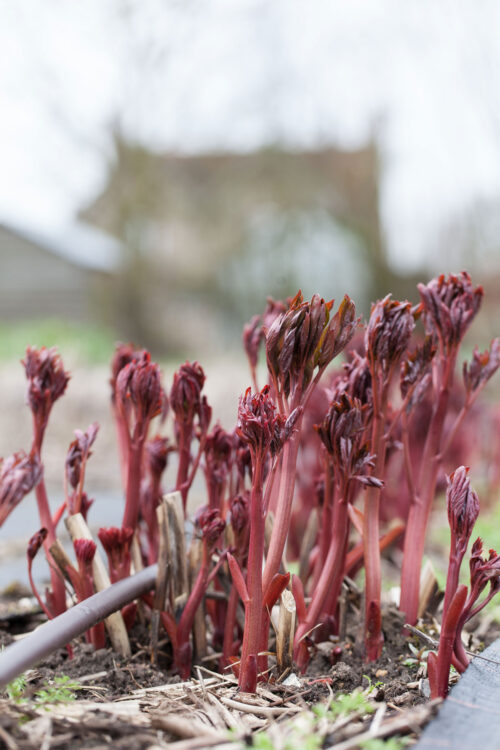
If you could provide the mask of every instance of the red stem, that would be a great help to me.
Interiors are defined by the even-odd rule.
[[[179,459],[176,483],[176,489],[181,492],[184,513],[186,516],[186,511],[187,499],[189,488],[188,476],[191,457],[192,423],[186,423],[179,421],[179,443],[178,447]]]
[[[81,513],[81,503],[83,491],[86,464],[88,456],[88,451],[82,456],[82,460],[80,470],[80,476],[79,480],[78,485],[74,494],[74,513]]]
[[[307,665],[308,659],[307,650],[301,645],[304,637],[318,622],[321,614],[324,610],[325,604],[332,591],[339,591],[343,577],[346,542],[349,524],[347,487],[347,481],[339,498],[335,503],[333,511],[333,535],[327,557],[317,584],[313,591],[312,600],[307,611],[306,619],[301,623],[297,629],[294,642],[295,652],[295,658],[299,667],[303,671]]]
[[[296,428],[284,447],[277,506],[269,548],[263,575],[263,588],[267,589],[275,574],[279,572],[289,528],[296,475],[296,468],[300,439],[300,431],[302,420],[302,414],[297,421]]]
[[[251,363],[249,363],[250,370],[254,391],[256,393],[258,393],[260,389],[259,389],[258,385],[256,367]]]
[[[492,599],[496,595],[497,591],[492,587],[488,595],[478,604],[474,607],[473,605],[481,594],[487,583],[481,586],[474,586],[471,591],[461,614],[456,630],[454,646],[454,655],[462,668],[458,671],[465,671],[469,663],[469,659],[465,650],[461,637],[463,628],[466,622],[477,615]]]
[[[123,489],[126,490],[127,485],[128,467],[129,439],[129,428],[120,410],[115,404],[112,404],[112,410],[115,422],[117,435],[118,449]]]
[[[186,503],[187,501],[187,495],[191,487],[198,469],[199,464],[207,441],[208,429],[203,432],[199,440],[198,451],[188,476],[184,483],[181,487],[181,495],[184,491],[186,495]]]
[[[325,452],[325,484],[323,505],[321,517],[321,523],[318,553],[315,564],[311,590],[315,591],[328,554],[332,541],[332,518],[335,499],[335,490],[333,481],[332,470],[327,454]],[[335,523],[333,529],[337,526]]]
[[[55,542],[56,538],[55,526],[51,514],[43,476],[35,490],[40,522],[41,526],[46,528],[48,533],[43,544],[47,559],[49,559],[50,551],[50,546]],[[50,608],[52,611],[52,617],[60,614],[66,610],[66,600],[64,584],[58,574],[51,566],[50,572],[52,593],[50,603]],[[35,418],[33,418],[34,430],[34,435],[33,448],[41,461],[40,454],[43,437],[43,430],[38,430]]]
[[[263,500],[262,485],[263,475],[262,456],[257,453],[253,458],[253,467],[252,488],[250,504],[250,533],[247,572],[247,589],[249,598],[245,610],[245,627],[243,640],[239,681],[239,688],[246,692],[256,692],[257,680],[257,656],[259,651],[262,619],[263,585],[262,565],[264,550],[264,533],[265,527],[263,511]]]
[[[364,554],[363,543],[359,542],[346,555],[344,576],[354,577],[363,564]],[[380,553],[388,547],[404,533],[405,525],[403,522],[399,522],[380,537],[379,543]]]
[[[32,575],[32,559],[28,557],[28,577],[31,589],[36,599],[42,610],[45,614],[49,620],[53,617],[49,611],[47,607],[43,601],[35,585]]]
[[[406,621],[413,625],[417,621],[420,584],[420,573],[424,550],[426,531],[433,502],[438,474],[441,467],[442,456],[440,450],[441,443],[456,355],[447,357],[437,402],[433,412],[424,448],[420,470],[419,483],[420,493],[416,495],[410,508],[405,536],[401,580],[401,591],[400,610],[405,613]]]
[[[63,501],[54,514],[52,518],[52,522],[55,529],[57,529],[57,527],[62,517],[67,506],[67,500]]]
[[[467,399],[465,403],[462,407],[456,418],[454,423],[446,436],[442,450],[442,455],[445,457],[453,441],[456,436],[469,409],[472,404],[474,399]]]
[[[368,487],[365,496],[363,526],[363,535],[365,570],[365,656],[366,661],[373,661],[380,657],[382,645],[380,598],[381,598],[381,568],[380,564],[379,527],[380,487]],[[385,415],[387,404],[388,377],[382,386],[379,395],[375,377],[373,383],[373,392],[374,410],[371,445],[371,452],[376,454],[375,463],[372,474],[378,478],[382,478],[384,473],[386,449],[386,441],[384,437]]]
[[[230,657],[233,656],[234,634],[236,619],[236,615],[239,598],[239,595],[236,587],[233,583],[228,601],[226,616],[226,622],[224,631],[223,652],[223,658],[224,666],[230,665]]]
[[[433,699],[438,697],[445,698],[448,691],[449,672],[452,659],[454,642],[458,624],[467,596],[467,587],[460,584],[454,596],[442,625],[438,651],[436,670],[437,684],[431,687],[431,698]]]
[[[46,528],[48,533],[43,544],[46,557],[50,562],[50,546],[56,541],[56,528],[52,518],[45,485],[44,477],[42,477],[35,489],[35,493],[41,526]],[[60,614],[66,610],[66,597],[64,583],[52,566],[50,566],[51,586],[52,590],[50,598],[50,608],[52,611],[52,617]],[[32,414],[33,432],[33,440],[32,449],[35,454],[41,463],[41,451],[47,422],[42,424],[37,419],[34,413]]]
[[[452,531],[451,539],[449,560],[447,577],[443,607],[443,621],[445,618],[449,607],[458,587],[461,563],[465,554],[467,545],[461,544]]]
[[[128,459],[128,466],[125,509],[122,524],[123,528],[128,528],[135,529],[138,521],[140,497],[140,487],[142,472],[142,465],[145,439],[147,432],[147,425],[140,421],[138,421],[134,429],[134,434],[130,441]]]
[[[415,504],[417,496],[410,447],[410,440],[408,422],[408,417],[405,409],[401,409],[402,440],[403,448],[404,469],[408,487],[409,493],[410,507]]]
[[[158,522],[156,513],[156,509],[161,500],[161,477],[154,474],[150,485],[151,493],[151,506],[148,510],[147,514],[142,513],[147,526],[148,548],[148,556],[149,564],[153,564],[157,560],[158,554],[159,535],[158,530]]]
[[[197,609],[201,603],[207,587],[210,560],[210,556],[207,548],[207,544],[204,541],[203,550],[202,563],[192,590],[187,601],[178,624],[176,634],[175,664],[179,671],[182,679],[188,679],[191,671],[191,648],[189,640],[190,633],[192,629]]]

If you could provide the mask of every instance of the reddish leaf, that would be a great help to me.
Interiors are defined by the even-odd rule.
[[[263,597],[263,609],[267,608],[271,609],[272,607],[281,595],[281,594],[288,584],[290,579],[290,573],[282,574],[277,573],[271,581]]]
[[[238,563],[234,557],[229,552],[227,557],[230,570],[234,585],[235,585],[239,595],[246,607],[249,601],[249,596],[245,581]]]
[[[297,617],[299,623],[305,621],[307,614],[305,602],[303,585],[301,579],[296,575],[292,575],[292,592],[295,600]]]

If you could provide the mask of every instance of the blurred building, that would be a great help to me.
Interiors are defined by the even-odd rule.
[[[116,138],[115,156],[103,191],[80,216],[118,238],[124,247],[125,262],[118,295],[118,319],[127,337],[143,344],[181,350],[189,340],[195,348],[218,346],[239,334],[243,320],[264,307],[267,295],[283,298],[302,288],[306,296],[318,291],[328,298],[351,294],[366,312],[370,300],[391,289],[391,274],[386,257],[379,215],[379,169],[377,148],[373,142],[351,152],[332,147],[304,151],[273,147],[249,153],[221,153],[194,155],[156,153]]]
[[[79,221],[58,232],[43,230],[11,223],[0,223],[0,318],[9,321],[53,317],[78,321],[108,322],[112,313],[114,288],[121,261],[121,245],[116,239],[98,229]]]

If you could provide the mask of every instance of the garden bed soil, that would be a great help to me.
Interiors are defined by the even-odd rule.
[[[175,746],[180,750],[201,747],[241,748],[251,746],[256,733],[270,733],[274,747],[284,746],[290,733],[293,737],[301,721],[308,721],[324,747],[357,748],[356,738],[368,730],[379,716],[375,737],[405,734],[416,740],[420,729],[435,710],[425,694],[424,666],[407,661],[412,655],[402,630],[403,620],[397,610],[389,609],[384,616],[385,642],[382,657],[373,664],[363,663],[358,630],[359,616],[354,612],[347,624],[341,659],[333,665],[334,649],[340,644],[330,641],[318,644],[306,674],[260,685],[257,697],[238,693],[234,676],[216,676],[216,662],[205,662],[205,667],[194,670],[198,679],[183,683],[170,669],[169,644],[160,641],[157,666],[150,663],[148,630],[138,624],[131,633],[133,656],[126,660],[109,649],[95,651],[82,640],[73,642],[74,658],[69,660],[66,649],[59,650],[28,673],[22,702],[2,699],[0,709],[0,748],[31,750],[46,748],[98,748],[113,745],[118,748],[157,748]],[[363,691],[375,712],[367,715],[354,713],[343,720],[323,719],[320,727],[311,707],[318,703],[331,701],[338,693],[348,694],[357,689]],[[53,684],[54,677],[63,676],[79,684],[72,701],[39,706],[36,692]],[[39,621],[39,615],[1,616],[0,644],[7,645],[17,633],[27,630]]]

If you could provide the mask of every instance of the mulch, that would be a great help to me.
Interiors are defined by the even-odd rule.
[[[318,644],[306,674],[271,675],[270,682],[260,685],[256,696],[238,692],[236,678],[231,674],[218,675],[214,659],[194,668],[194,678],[184,683],[170,670],[171,655],[167,641],[160,641],[157,665],[150,664],[148,629],[137,624],[132,633],[133,656],[126,661],[108,648],[95,652],[83,640],[73,642],[74,658],[69,660],[67,650],[60,650],[25,675],[27,682],[22,702],[0,697],[0,748],[27,750],[48,750],[52,748],[131,748],[153,750],[166,747],[183,749],[264,747],[263,736],[275,750],[304,745],[304,735],[314,735],[317,747],[345,750],[358,747],[365,740],[405,735],[415,742],[423,727],[436,712],[436,702],[430,702],[426,695],[425,664],[418,659],[424,648],[414,637],[409,639],[403,634],[401,614],[390,608],[384,615],[385,646],[381,658],[373,664],[364,664],[359,643],[359,616],[354,612],[347,625],[342,642],[330,641]],[[33,608],[28,611],[24,597],[25,611],[0,606],[0,643],[7,645],[16,635],[32,628],[41,618]],[[356,711],[335,717],[323,711],[320,717],[312,709],[316,704],[333,705],[338,694],[349,694],[354,690],[360,691],[372,707],[372,713]],[[64,675],[80,684],[73,701],[38,705],[36,691],[51,684],[56,675]],[[335,647],[342,646],[341,659],[335,664]]]

